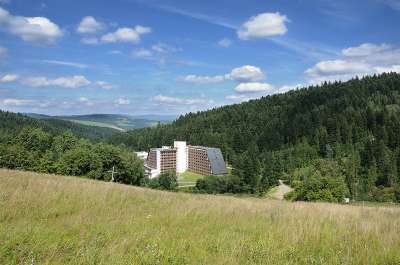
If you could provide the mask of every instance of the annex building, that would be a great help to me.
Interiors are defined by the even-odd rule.
[[[145,166],[146,172],[150,178],[153,178],[164,172],[170,171],[174,171],[178,174],[188,171],[203,175],[227,175],[227,169],[221,150],[219,148],[215,148],[200,146],[195,146],[187,145],[185,141],[175,141],[173,146],[164,146],[160,148],[154,148],[150,150],[145,161]]]

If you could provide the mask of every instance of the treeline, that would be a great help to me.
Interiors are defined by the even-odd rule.
[[[186,114],[171,124],[115,134],[110,141],[116,144],[124,144],[137,150],[146,150],[152,147],[172,144],[173,140],[185,140],[190,143],[217,147],[221,148],[234,168],[230,179],[240,190],[254,193],[262,191],[275,184],[277,179],[284,179],[292,184],[296,189],[289,197],[296,200],[316,200],[341,201],[345,196],[355,200],[400,201],[400,74],[389,73],[360,79],[356,78],[347,82],[326,83],[320,86],[312,86],[283,94],[268,96],[261,99],[201,112]],[[220,180],[212,179],[215,184]]]
[[[51,123],[47,124],[47,121],[38,121],[19,114],[4,112],[0,112],[0,167],[66,175],[83,176],[89,178],[107,181],[111,181],[111,175],[110,171],[114,166],[118,174],[115,174],[115,181],[122,183],[134,185],[142,185],[145,181],[143,163],[133,152],[127,149],[103,143],[94,143],[86,139],[77,137],[82,133],[87,136],[86,129],[77,131],[73,130],[63,131],[66,123]],[[83,126],[72,127],[75,128],[82,128]],[[97,137],[91,137],[92,140]]]

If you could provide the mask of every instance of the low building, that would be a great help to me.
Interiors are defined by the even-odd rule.
[[[140,159],[142,160],[146,160],[148,155],[148,153],[143,151],[139,151],[141,152],[135,152],[136,156]]]
[[[165,146],[161,148],[154,148],[149,151],[145,165],[146,172],[149,177],[153,178],[164,172],[170,171],[174,171],[178,174],[184,173],[186,170],[203,175],[227,175],[227,169],[221,150],[218,148],[213,148],[201,146],[194,146],[186,145],[186,142],[182,141],[175,141],[173,147]]]

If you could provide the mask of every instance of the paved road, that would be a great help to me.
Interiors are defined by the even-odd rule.
[[[276,191],[272,194],[271,193],[271,197],[277,199],[282,200],[284,199],[284,195],[289,192],[293,190],[292,188],[285,184],[284,184],[282,180],[279,180],[279,186],[278,186]]]

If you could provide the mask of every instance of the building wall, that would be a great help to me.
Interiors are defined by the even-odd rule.
[[[161,163],[160,167],[161,169],[161,173],[169,171],[173,171],[176,172],[176,153],[177,153],[176,149],[164,149],[166,150],[161,150],[160,152],[161,160],[160,158]]]
[[[157,169],[157,151],[155,150],[150,150],[150,151],[147,158],[147,165],[152,168],[155,169]]]
[[[196,173],[207,176],[212,174],[211,169],[207,154],[207,150],[208,149],[197,146],[188,146],[187,151],[188,149],[188,169],[193,172]]]
[[[174,141],[174,146],[176,149],[176,172],[179,173],[184,173],[187,169],[187,149],[186,142],[184,141]]]

